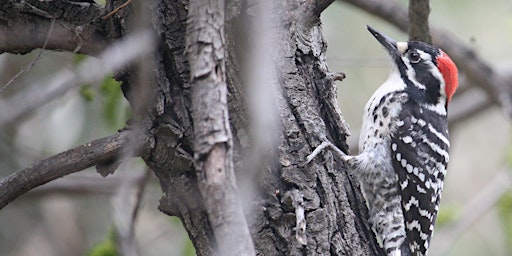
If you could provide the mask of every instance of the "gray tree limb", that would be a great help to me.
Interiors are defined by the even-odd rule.
[[[189,7],[187,33],[186,41],[188,58],[190,65],[194,129],[194,161],[197,171],[198,184],[218,246],[218,254],[223,255],[255,255],[254,248],[247,224],[239,201],[233,162],[233,144],[228,114],[225,57],[225,36],[224,31],[225,5],[223,0],[190,0]]]
[[[124,131],[113,135],[92,141],[69,150],[40,161],[27,168],[18,171],[0,180],[0,209],[19,196],[36,187],[63,176],[80,171],[89,167],[112,161],[120,157],[128,157],[124,153],[128,149],[140,149],[133,152],[137,155],[141,153],[142,148],[147,147],[145,139],[133,131]]]
[[[8,22],[0,22],[0,52],[22,53],[26,53],[45,46],[45,49],[54,50],[62,50],[91,55],[95,55],[111,42],[107,36],[105,28],[105,21],[100,18],[105,11],[102,6],[92,3],[62,0],[45,1],[31,0],[20,1],[10,0],[0,2],[0,19]],[[52,30],[52,20],[56,20]],[[48,31],[52,31],[51,35]]]
[[[409,40],[421,41],[432,45],[432,39],[430,33],[429,24],[428,19],[430,11],[430,0],[409,0],[409,8],[408,12],[410,21],[409,26],[408,32],[409,36]]]

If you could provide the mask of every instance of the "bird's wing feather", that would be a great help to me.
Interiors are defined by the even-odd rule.
[[[422,108],[414,102],[409,101],[399,114],[399,120],[404,120],[399,124],[391,139],[392,163],[399,180],[399,192],[402,198],[402,209],[404,215],[407,239],[412,255],[425,255],[432,235],[439,204],[448,157],[449,144],[446,117]]]

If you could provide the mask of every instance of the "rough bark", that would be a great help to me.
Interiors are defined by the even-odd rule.
[[[26,1],[1,1],[0,7],[0,53],[4,52],[17,53],[26,53],[38,48],[42,48],[52,50],[62,50],[91,55],[94,55],[103,49],[109,42],[108,37],[104,36],[105,32],[105,28],[101,19],[97,19],[103,14],[103,8],[95,4],[83,2],[77,2],[61,0],[41,1],[28,0]]]
[[[225,56],[225,35],[224,31],[225,5],[223,0],[190,0],[189,7],[187,33],[187,53],[190,69],[193,105],[194,137],[194,163],[197,170],[198,185],[218,246],[219,255],[255,255],[254,248],[240,202],[233,165],[233,144],[228,113]]]
[[[150,20],[158,42],[157,50],[148,58],[141,59],[144,69],[133,67],[117,73],[115,77],[123,82],[123,90],[134,107],[139,88],[149,89],[148,100],[135,119],[148,138],[150,149],[141,156],[159,179],[164,195],[161,200],[159,209],[169,215],[178,216],[182,221],[199,255],[215,255],[222,234],[216,231],[216,222],[212,219],[211,196],[203,190],[204,173],[196,171],[193,164],[200,157],[229,160],[229,150],[233,150],[233,165],[239,186],[253,185],[254,189],[243,206],[257,255],[377,255],[381,252],[367,223],[367,210],[355,178],[328,151],[303,167],[306,156],[323,141],[328,140],[343,150],[347,151],[346,138],[348,132],[337,104],[334,80],[341,76],[329,72],[325,58],[326,44],[322,36],[319,14],[331,1],[323,1],[317,5],[309,1],[288,0],[272,2],[272,18],[275,31],[271,38],[275,44],[272,61],[277,78],[272,81],[273,106],[280,120],[280,128],[272,131],[278,140],[275,147],[260,149],[254,147],[257,141],[249,136],[252,126],[247,114],[247,80],[242,68],[250,42],[245,38],[251,17],[259,15],[256,3],[233,0],[226,3],[225,52],[218,56],[225,64],[225,71],[220,67],[199,75],[191,67],[186,48],[188,10],[192,10],[187,1],[154,1],[143,2],[149,9]],[[197,96],[193,89],[203,79],[216,86],[226,82],[229,119],[233,140],[224,140],[204,150],[198,148],[198,113],[193,113]],[[104,27],[106,40],[118,40],[137,28],[129,21],[134,14],[134,4],[120,9],[101,23]],[[108,1],[103,13],[109,13],[125,1]],[[217,75],[225,73],[225,79],[211,80],[209,75]],[[226,110],[222,109],[222,126],[227,127]],[[200,34],[209,40],[216,35]],[[226,98],[220,97],[220,103],[224,104]],[[221,168],[232,168],[223,163]]]

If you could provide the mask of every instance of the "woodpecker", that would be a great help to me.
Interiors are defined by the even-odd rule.
[[[329,146],[337,152],[349,169],[355,173],[359,180],[369,209],[369,222],[380,240],[387,255],[392,256],[415,256],[426,255],[433,232],[440,202],[443,183],[449,158],[449,145],[447,117],[447,107],[458,85],[458,73],[457,68],[449,56],[440,49],[422,42],[415,41],[397,42],[383,34],[368,26],[368,30],[386,50],[392,59],[393,67],[388,79],[377,89],[366,105],[359,143],[359,154],[355,156],[346,155],[329,142],[323,142],[306,160],[310,162],[321,149]]]
[[[360,137],[359,155],[344,157],[350,168],[357,172],[369,209],[369,221],[382,242],[387,255],[411,255],[415,256],[426,255],[433,232],[440,202],[444,179],[449,158],[449,145],[447,117],[447,107],[458,85],[458,71],[450,57],[440,49],[422,42],[415,41],[397,42],[383,34],[368,26],[367,28],[392,58],[393,67],[388,79],[377,89],[366,105]]]

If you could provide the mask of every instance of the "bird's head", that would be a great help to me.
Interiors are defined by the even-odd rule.
[[[447,107],[458,86],[458,71],[456,66],[449,56],[440,49],[425,43],[416,41],[398,42],[368,26],[366,27],[372,34],[387,51],[392,58],[397,71],[399,72],[406,85],[406,89],[413,93],[418,93],[423,101],[428,104],[437,104],[443,101]]]

